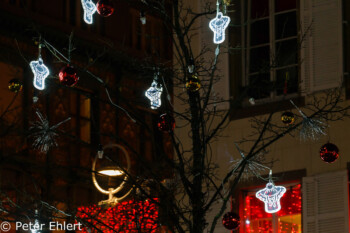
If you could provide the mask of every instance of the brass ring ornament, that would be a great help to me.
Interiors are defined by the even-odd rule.
[[[92,167],[92,180],[96,188],[102,193],[110,196],[110,197],[118,192],[123,188],[126,183],[128,177],[126,173],[125,175],[126,177],[124,178],[122,182],[117,188],[108,190],[103,189],[98,183],[96,177],[96,169],[95,171],[96,164],[98,157],[98,153],[97,153],[93,162]],[[120,149],[123,153],[127,163],[126,166],[126,170],[128,174],[130,170],[130,158],[128,153],[124,147],[118,144],[110,144],[103,147],[103,150],[111,148],[116,148]],[[128,195],[125,195],[121,198],[117,198],[119,201]],[[131,192],[129,191],[127,194],[128,194]]]

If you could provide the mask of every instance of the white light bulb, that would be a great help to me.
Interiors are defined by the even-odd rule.
[[[150,99],[151,103],[151,107],[152,109],[156,109],[160,107],[161,105],[161,96],[163,89],[161,84],[158,84],[154,79],[153,81],[150,88],[145,92],[145,96],[149,99]]]
[[[81,0],[83,9],[84,11],[84,20],[87,24],[91,24],[93,23],[93,19],[92,17],[94,13],[95,13],[97,9],[95,4],[90,0]]]
[[[220,12],[218,12],[215,18],[210,21],[209,24],[210,29],[214,32],[214,38],[213,40],[215,44],[219,44],[223,42],[225,39],[225,30],[229,24],[230,22],[230,17],[226,16],[222,16],[224,15]]]
[[[282,186],[274,186],[274,184],[270,182],[269,182],[264,189],[261,190],[256,193],[256,197],[265,203],[265,212],[270,213],[274,213],[278,212],[281,208],[280,201],[280,199],[286,191],[286,188]]]
[[[50,73],[48,68],[44,65],[43,61],[40,56],[39,59],[36,61],[32,61],[30,62],[30,66],[34,75],[34,77],[33,84],[36,89],[41,90],[45,89],[45,80]]]

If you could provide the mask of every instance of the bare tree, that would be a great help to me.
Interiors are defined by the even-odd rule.
[[[237,46],[227,48],[217,44],[215,51],[203,47],[198,55],[194,53],[192,39],[200,29],[198,25],[202,18],[211,18],[215,16],[217,6],[209,3],[205,4],[202,12],[196,12],[186,5],[186,1],[176,0],[169,1],[146,0],[129,2],[130,5],[146,9],[151,14],[155,14],[163,20],[168,35],[171,39],[174,50],[174,64],[160,61],[155,62],[150,59],[142,61],[126,57],[124,53],[116,50],[109,44],[100,45],[100,52],[83,65],[77,63],[76,68],[89,77],[91,82],[105,92],[105,98],[90,97],[97,101],[110,105],[131,122],[146,131],[150,138],[155,157],[159,159],[159,163],[147,160],[130,145],[116,134],[112,135],[133,153],[137,165],[143,172],[123,170],[127,175],[129,188],[134,187],[133,198],[147,199],[160,208],[160,223],[177,232],[203,233],[208,226],[213,233],[216,225],[226,209],[226,205],[232,196],[239,181],[244,174],[260,176],[257,171],[267,169],[260,160],[272,144],[289,134],[295,135],[299,129],[306,138],[316,136],[324,131],[328,121],[338,121],[348,116],[348,107],[343,104],[341,89],[331,90],[316,96],[304,108],[305,113],[298,109],[300,114],[294,125],[282,126],[275,122],[276,111],[272,111],[266,116],[252,118],[252,133],[237,143],[237,149],[241,143],[252,143],[251,148],[245,153],[241,151],[242,158],[236,162],[223,178],[217,176],[218,167],[212,156],[211,145],[220,138],[221,132],[229,123],[230,113],[238,111],[243,99],[247,97],[247,90],[233,99],[218,100],[213,91],[213,85],[220,80],[221,73],[218,69],[218,62],[220,55]],[[183,125],[178,124],[176,130],[165,133],[164,137],[169,136],[174,150],[174,159],[165,152],[163,144],[158,141],[160,135],[143,118],[144,111],[140,110],[139,106],[145,105],[146,101],[138,101],[143,98],[144,90],[137,93],[136,98],[121,95],[116,103],[114,90],[104,78],[93,72],[90,68],[99,65],[104,56],[112,56],[120,60],[125,59],[122,67],[135,73],[133,82],[141,82],[139,76],[146,76],[148,85],[157,73],[159,83],[164,87],[162,98],[163,105],[159,110],[172,116]],[[61,210],[52,203],[48,203],[39,196],[32,195],[24,190],[17,190],[23,194],[22,203],[17,203],[8,197],[5,190],[2,197],[8,201],[1,204],[2,220],[35,219],[35,213],[27,208],[43,208],[46,215],[43,221],[54,218],[58,215],[81,221],[89,228],[102,232],[100,219],[90,216],[96,225],[75,216],[75,212]],[[36,38],[52,61],[67,64],[74,60],[75,49],[73,43],[74,39],[73,34],[68,38],[68,49],[59,48],[41,33],[40,29],[35,28]],[[193,74],[197,75],[201,82],[201,91],[193,91],[184,88],[187,82],[192,79]],[[206,216],[211,210],[213,203],[221,199],[222,206],[212,222],[206,221]],[[212,106],[220,101],[230,103],[230,109],[225,112]],[[227,1],[218,1],[220,9],[225,12],[233,6]],[[47,129],[76,141],[80,140],[56,128]],[[171,170],[171,179],[164,180],[164,169]],[[179,138],[176,132],[182,132],[188,130],[188,138]],[[182,144],[183,139],[191,142],[191,149],[184,148]],[[134,217],[136,230],[141,232],[139,219]],[[34,187],[41,186],[41,181],[33,179]],[[174,98],[182,109],[173,108]],[[89,175],[92,171],[81,168],[81,171]],[[194,71],[189,72],[189,66],[195,66]],[[97,148],[92,147],[93,155]],[[119,163],[110,157],[111,162]],[[290,102],[291,108],[297,107]],[[0,117],[2,124],[4,113]],[[105,132],[99,132],[101,136]],[[15,185],[11,189],[16,190]]]

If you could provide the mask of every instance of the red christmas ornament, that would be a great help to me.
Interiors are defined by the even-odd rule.
[[[225,228],[229,230],[235,230],[239,228],[240,224],[240,219],[239,215],[233,212],[227,212],[223,217],[222,222]]]
[[[108,17],[108,16],[112,15],[115,9],[114,8],[113,2],[110,0],[99,0],[96,6],[97,7],[97,11],[100,15],[104,17]]]
[[[162,114],[159,119],[158,122],[157,126],[160,131],[165,131],[170,132],[174,130],[175,126],[175,121],[173,117],[167,114]]]
[[[337,146],[331,143],[325,143],[320,149],[320,156],[322,160],[328,163],[332,163],[336,160],[338,159],[339,155],[339,150]]]
[[[72,86],[76,85],[79,79],[79,78],[75,69],[73,66],[67,65],[60,70],[59,75],[59,79],[62,84],[68,86],[72,87]]]

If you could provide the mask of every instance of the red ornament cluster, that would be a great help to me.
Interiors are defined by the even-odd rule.
[[[223,217],[222,222],[225,228],[229,230],[235,230],[239,228],[240,224],[240,219],[239,215],[233,212],[227,212]]]
[[[162,114],[159,118],[157,125],[159,130],[162,131],[170,132],[174,130],[175,126],[175,121],[173,117],[171,115],[167,114]]]
[[[142,232],[156,233],[158,226],[158,209],[156,205],[153,201],[158,202],[158,198],[152,199],[154,200],[138,201],[131,200],[119,203],[116,206],[105,209],[95,205],[88,207],[79,207],[76,215],[77,219],[80,219],[83,227],[81,232],[86,233],[104,232],[107,233],[117,232],[122,233],[137,233],[141,229]]]
[[[59,79],[61,84],[72,87],[78,83],[79,78],[77,74],[76,70],[73,66],[69,65],[67,65],[60,70],[59,75]]]
[[[113,2],[110,0],[99,0],[96,6],[98,14],[99,14],[104,17],[107,17],[113,14],[115,9],[114,8]]]
[[[322,160],[328,163],[332,163],[336,160],[338,159],[339,155],[339,150],[337,146],[331,143],[325,143],[320,149],[320,156]]]

